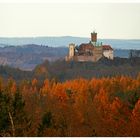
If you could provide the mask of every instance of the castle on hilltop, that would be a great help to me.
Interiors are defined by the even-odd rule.
[[[87,61],[96,62],[102,58],[105,57],[109,59],[113,60],[113,50],[111,46],[109,45],[103,45],[102,42],[98,42],[97,39],[97,34],[95,31],[91,33],[91,41],[88,43],[83,43],[78,46],[77,46],[74,44],[73,43],[69,44],[69,52],[68,56],[65,57],[65,60],[68,61],[74,61],[85,62]]]

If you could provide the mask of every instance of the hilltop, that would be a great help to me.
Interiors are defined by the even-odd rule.
[[[58,81],[63,81],[73,79],[82,77],[83,78],[90,79],[94,77],[98,78],[105,77],[111,77],[124,75],[127,76],[136,77],[138,74],[140,70],[140,58],[135,58],[131,59],[127,58],[123,58],[115,57],[114,60],[109,60],[105,58],[104,58],[100,60],[96,63],[90,62],[66,62],[62,60],[55,61],[51,63],[48,61],[46,61],[40,65],[37,66],[33,71],[36,77],[40,79],[45,79],[45,76],[47,76],[47,78],[52,79],[54,78],[60,80]]]
[[[130,76],[135,78],[138,74],[140,71],[140,58],[135,58],[131,59],[127,58],[123,58],[115,57],[114,60],[109,60],[105,58],[104,58],[100,60],[96,63],[90,62],[67,62],[63,60],[58,60],[51,62],[50,62],[47,60],[43,62],[44,63],[38,65],[31,71],[24,71],[16,68],[12,68],[8,66],[0,66],[0,76],[1,76],[5,79],[7,79],[11,77],[15,79],[17,81],[21,81],[24,79],[30,80],[33,78],[35,78],[41,81],[45,80],[46,78],[49,79],[54,79],[58,81],[64,81],[73,79],[80,78],[90,79],[94,77],[98,78],[105,77],[111,77],[124,75],[125,76]]]

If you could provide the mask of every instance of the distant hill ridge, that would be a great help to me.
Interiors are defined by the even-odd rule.
[[[65,36],[61,36],[63,37],[12,37],[14,38],[6,37],[0,37],[0,47],[4,47],[6,45],[19,45],[32,44],[43,45],[47,45],[53,47],[68,46],[69,43],[74,43],[78,45],[82,43],[84,43],[89,42],[90,38],[82,37]],[[103,42],[103,44],[109,44],[115,49],[140,49],[140,40],[130,39],[132,40],[122,39],[100,39],[98,40]]]

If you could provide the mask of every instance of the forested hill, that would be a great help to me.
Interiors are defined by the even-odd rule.
[[[58,81],[65,81],[71,79],[79,78],[83,77],[82,78],[90,79],[94,77],[98,78],[105,77],[112,77],[116,76],[123,75],[134,77],[136,77],[140,71],[140,58],[132,58],[134,59],[122,58],[116,57],[113,61],[111,60],[105,59],[105,58],[96,63],[88,62],[66,62],[63,60],[59,60],[52,62],[47,61],[47,60],[41,64],[36,66],[34,70],[30,71],[23,71],[19,69],[12,68],[8,66],[1,66],[0,69],[0,76],[5,77],[3,78],[7,79],[11,77],[15,79],[16,81],[27,80],[25,79],[30,80],[33,78],[36,78],[41,81],[42,81],[47,78],[50,79],[54,79]]]
[[[137,75],[140,71],[140,58],[132,58],[134,59],[122,58],[117,57],[113,59],[115,60],[109,60],[105,58],[102,59],[96,63],[88,62],[67,62],[60,60],[61,61],[56,61],[52,63],[50,63],[47,61],[46,61],[42,64],[37,66],[33,71],[35,75],[39,78],[44,78],[44,75],[47,75],[50,79],[54,78],[60,80],[58,81],[63,81],[71,79],[79,78],[83,77],[82,78],[90,79],[94,77],[98,78],[105,77],[110,77],[114,76],[123,75],[134,77],[138,76]]]
[[[15,68],[19,68],[23,70],[32,70],[39,64],[43,63],[45,60],[54,61],[58,59],[64,58],[66,55],[68,51],[68,48],[62,47],[53,48],[55,47],[49,47],[45,45],[27,44],[28,45],[18,46],[8,46],[1,48],[0,49],[0,65],[7,65]]]

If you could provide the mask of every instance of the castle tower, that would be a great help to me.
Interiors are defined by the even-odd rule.
[[[91,34],[91,41],[93,42],[97,42],[97,34],[94,30]]]
[[[71,43],[73,44],[69,44],[69,58],[73,58],[75,51],[75,44]]]

